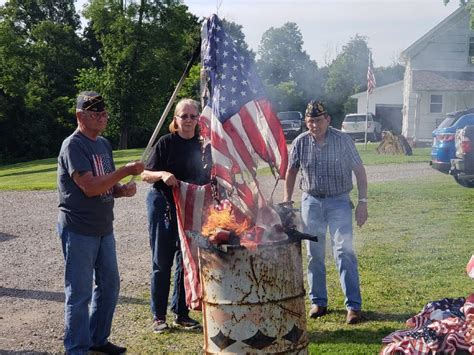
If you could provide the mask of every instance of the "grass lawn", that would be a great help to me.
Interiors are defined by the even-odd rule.
[[[57,158],[49,158],[40,160],[3,166],[0,166],[0,191],[5,190],[54,190],[57,186],[56,180]],[[429,162],[429,156],[430,148],[415,148],[413,156],[397,155],[379,155],[375,150],[377,143],[369,143],[366,148],[364,144],[356,144],[365,165],[390,164],[414,162]],[[116,166],[119,167],[130,161],[140,159],[144,149],[129,149],[131,150],[114,151],[114,158]],[[262,168],[258,170],[260,175],[270,175],[270,168]],[[126,177],[125,182],[131,179]]]
[[[465,267],[474,249],[472,241],[474,198],[474,190],[460,187],[447,177],[441,174],[420,182],[411,180],[401,182],[375,183],[370,186],[369,220],[363,228],[355,228],[355,243],[359,261],[364,312],[369,321],[351,326],[344,324],[345,314],[342,294],[332,258],[327,259],[328,279],[328,289],[331,313],[321,320],[308,319],[307,329],[310,340],[309,350],[310,354],[377,354],[381,348],[381,339],[393,331],[405,328],[404,324],[407,319],[420,311],[424,305],[430,301],[450,297],[466,296],[474,290],[474,282],[465,274]],[[169,353],[198,353],[202,351],[203,337],[201,333],[173,331],[167,334],[153,334],[150,330],[149,291],[143,290],[143,304],[120,304],[116,316],[113,334],[115,339],[129,347],[130,353],[138,354]],[[197,318],[201,317],[199,313],[192,313]]]

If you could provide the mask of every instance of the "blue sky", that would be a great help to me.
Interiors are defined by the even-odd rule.
[[[391,64],[398,59],[400,52],[414,42],[451,13],[457,9],[459,0],[452,0],[448,6],[443,6],[443,0],[183,0],[191,12],[200,17],[206,17],[214,13],[241,24],[249,47],[257,51],[263,33],[271,27],[279,27],[288,22],[295,22],[303,33],[304,49],[321,67],[333,59],[346,43],[357,33],[368,37],[368,42],[373,52],[374,65],[378,66]],[[76,7],[80,9],[87,0],[77,0]],[[0,0],[1,5],[6,0]]]

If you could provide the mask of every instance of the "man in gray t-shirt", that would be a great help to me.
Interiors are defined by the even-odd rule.
[[[81,92],[77,98],[76,113],[78,128],[73,134],[64,140],[58,158],[58,182],[59,204],[58,232],[61,239],[65,263],[65,328],[64,343],[67,354],[87,354],[89,350],[111,354],[121,354],[127,349],[108,342],[113,315],[118,298],[120,285],[113,230],[113,216],[114,198],[135,196],[136,190],[136,183],[120,184],[120,180],[130,175],[138,175],[144,170],[143,162],[131,162],[115,171],[111,145],[106,139],[100,136],[106,127],[108,118],[103,98],[95,92]],[[95,280],[95,288],[91,290]]]

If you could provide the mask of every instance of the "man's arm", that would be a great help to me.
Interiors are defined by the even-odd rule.
[[[164,183],[169,186],[176,186],[177,184],[177,180],[173,174],[169,172],[165,171],[160,171],[144,170],[141,174],[142,181],[144,181],[151,184],[161,180],[163,180]]]
[[[138,161],[128,163],[124,166],[113,172],[102,176],[93,176],[92,172],[90,171],[83,173],[76,171],[73,173],[72,177],[74,181],[84,193],[86,196],[91,197],[100,195],[110,189],[115,187],[119,182],[122,179],[130,175],[138,175],[143,171],[144,167],[143,162]]]
[[[356,178],[358,190],[358,203],[355,212],[355,216],[357,223],[359,227],[363,225],[366,221],[368,217],[367,206],[367,179],[366,172],[364,166],[361,164],[354,167],[353,170]]]
[[[287,202],[291,201],[292,195],[293,195],[294,187],[298,170],[297,168],[288,168],[285,178],[285,185],[283,202]]]

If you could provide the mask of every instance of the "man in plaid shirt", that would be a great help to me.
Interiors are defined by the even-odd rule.
[[[347,312],[346,322],[351,325],[361,321],[361,299],[357,260],[353,247],[352,214],[353,205],[348,194],[352,189],[352,171],[356,176],[358,190],[358,202],[355,212],[355,218],[358,226],[362,226],[367,221],[367,180],[364,166],[352,140],[349,136],[330,126],[330,117],[322,104],[313,100],[308,104],[305,114],[305,120],[308,130],[297,137],[294,141],[291,148],[288,169],[286,176],[284,202],[291,201],[298,170],[301,174],[300,187],[302,191],[301,214],[305,233],[321,236],[318,242],[306,241],[309,259],[308,270],[309,294],[312,305],[309,315],[312,319],[326,315],[328,301],[326,283],[325,254],[325,235],[329,227],[334,257],[339,272],[341,285],[344,293]]]

